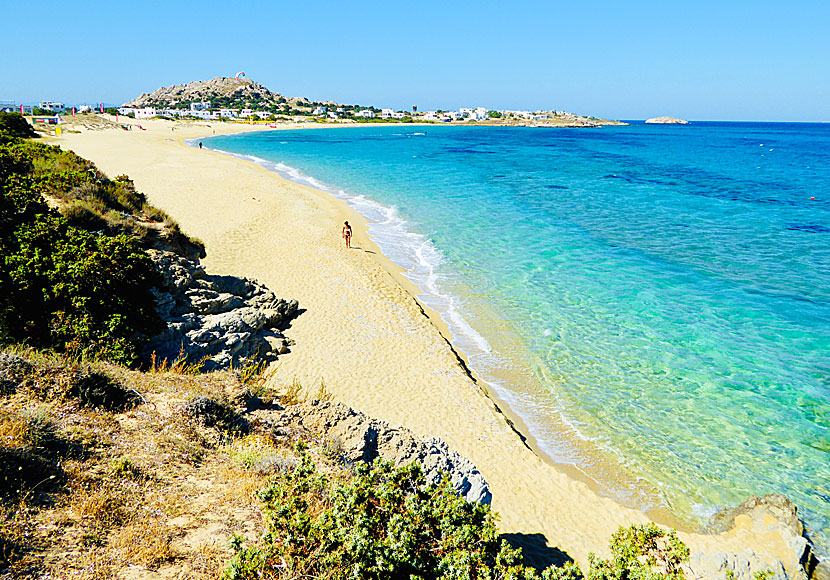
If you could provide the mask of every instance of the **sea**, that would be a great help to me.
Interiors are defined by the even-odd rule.
[[[420,290],[419,300],[442,317],[474,373],[520,422],[537,449],[550,460],[582,471],[602,493],[644,510],[666,510],[690,526],[705,527],[715,513],[755,494],[780,493],[793,500],[819,552],[830,556],[830,124],[693,122],[689,125],[650,125],[633,121],[627,126],[574,128],[418,126],[402,125],[255,132],[203,140],[206,147],[253,160],[287,178],[342,198],[369,221],[369,235]]]

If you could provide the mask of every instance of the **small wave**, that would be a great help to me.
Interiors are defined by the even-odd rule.
[[[368,220],[369,235],[387,257],[404,270],[404,275],[424,293],[420,297],[427,306],[439,313],[448,326],[460,349],[471,357],[490,355],[491,348],[486,339],[469,324],[463,314],[459,299],[443,291],[441,287],[442,274],[439,267],[444,260],[441,251],[424,235],[410,230],[408,222],[399,215],[397,208],[384,205],[359,194],[353,194],[339,188],[332,187],[282,162],[272,162],[253,155],[238,154],[218,149],[210,149],[238,158],[252,161],[274,172],[291,181],[329,193],[345,201]]]

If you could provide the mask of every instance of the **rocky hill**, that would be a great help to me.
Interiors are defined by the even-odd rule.
[[[231,108],[249,108],[263,110],[277,109],[286,104],[295,107],[303,107],[311,105],[306,98],[288,98],[278,93],[273,92],[263,85],[246,78],[218,77],[210,80],[192,82],[182,85],[176,85],[169,87],[162,87],[151,93],[145,93],[124,105],[130,107],[188,108],[192,102],[210,101],[212,108],[226,107]]]
[[[688,121],[678,118],[667,116],[663,116],[659,117],[651,118],[645,121],[646,124],[689,124]]]

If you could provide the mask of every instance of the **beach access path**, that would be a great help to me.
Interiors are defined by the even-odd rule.
[[[525,539],[528,546],[554,546],[586,568],[589,551],[607,556],[609,539],[618,526],[648,522],[647,515],[598,495],[590,486],[542,459],[526,446],[497,408],[460,365],[435,316],[428,318],[413,297],[416,292],[368,238],[366,221],[334,196],[286,180],[254,163],[212,151],[186,146],[185,139],[249,130],[250,126],[221,123],[183,123],[161,120],[141,120],[144,130],[125,131],[119,128],[66,132],[49,140],[90,160],[111,177],[127,173],[152,204],[168,212],[188,234],[204,240],[208,255],[202,262],[210,273],[250,277],[264,283],[280,297],[299,300],[301,313],[284,333],[296,342],[289,355],[281,356],[273,377],[276,387],[283,388],[296,378],[312,397],[322,382],[334,399],[393,425],[402,425],[425,437],[438,436],[474,463],[490,484],[501,531]],[[779,536],[739,526],[719,536],[684,533],[680,535],[693,551],[738,553],[750,547],[756,554],[783,555]],[[353,250],[345,249],[340,233],[345,219],[354,226]]]

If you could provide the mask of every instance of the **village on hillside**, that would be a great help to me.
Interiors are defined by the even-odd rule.
[[[280,123],[317,122],[350,124],[370,122],[475,124],[521,126],[567,126],[584,127],[623,124],[618,122],[554,110],[498,110],[481,107],[461,108],[457,110],[437,110],[419,111],[416,105],[409,110],[340,104],[330,101],[314,102],[302,97],[287,97],[271,91],[264,85],[238,77],[223,77],[160,88],[152,93],[146,93],[119,107],[106,107],[102,104],[68,106],[60,102],[42,101],[37,106],[17,104],[13,102],[0,102],[0,110],[38,116],[55,117],[47,122],[60,123],[60,115],[105,112],[140,119],[160,118],[253,123]]]

